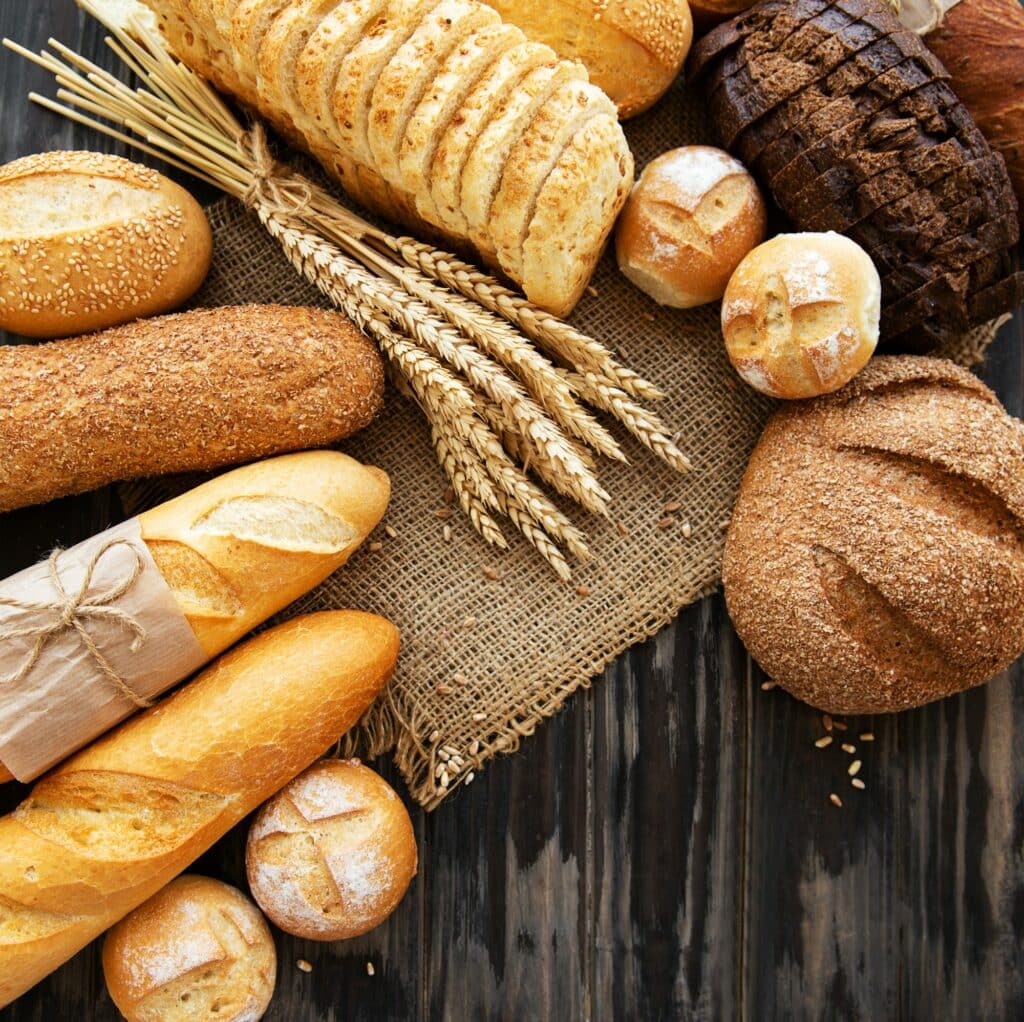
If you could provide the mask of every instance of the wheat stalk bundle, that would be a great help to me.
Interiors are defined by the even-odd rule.
[[[609,350],[458,258],[409,237],[396,237],[355,215],[314,182],[273,159],[259,122],[245,126],[208,83],[171,55],[162,38],[137,19],[125,29],[109,23],[89,0],[78,2],[112,32],[106,42],[142,84],[134,88],[54,39],[37,55],[6,39],[4,45],[55,74],[60,103],[32,92],[32,101],[161,159],[249,205],[296,270],[374,339],[428,420],[436,455],[467,518],[490,544],[507,546],[498,518],[509,520],[565,580],[571,576],[566,553],[581,561],[589,556],[584,535],[542,490],[545,485],[598,515],[607,515],[610,497],[596,477],[594,455],[626,460],[617,442],[592,414],[594,408],[613,417],[659,457],[681,472],[691,467],[656,416],[639,402],[661,398],[659,390],[616,360]]]

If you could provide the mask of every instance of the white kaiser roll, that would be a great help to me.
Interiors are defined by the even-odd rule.
[[[184,303],[200,286],[209,268],[212,252],[212,234],[203,210],[189,193],[154,170],[119,157],[89,152],[54,151],[26,157],[0,167],[0,328],[33,337],[54,338],[90,332],[170,310]]]
[[[196,875],[184,875],[177,878],[111,929],[104,941],[102,959],[107,986],[114,1003],[128,1022],[184,1022],[213,1019],[223,1022],[255,1022],[266,1012],[276,983],[276,953],[270,929],[256,906],[237,889],[214,879]]]
[[[380,776],[357,761],[328,760],[317,762],[266,803],[253,821],[247,840],[246,864],[251,893],[268,917],[284,931],[299,937],[327,941],[346,939],[360,935],[382,923],[396,909],[417,869],[418,856],[411,819],[400,798]]]
[[[687,146],[666,152],[646,166],[618,221],[615,250],[622,273],[662,306],[689,308],[721,299],[730,276],[743,257],[764,238],[766,227],[765,205],[755,181],[743,165],[723,150],[707,146]]]
[[[721,310],[722,329],[730,361],[747,383],[772,397],[795,399],[812,397],[838,390],[867,364],[878,343],[881,290],[879,275],[870,257],[856,242],[834,232],[779,235],[757,247],[744,258],[729,281]]]

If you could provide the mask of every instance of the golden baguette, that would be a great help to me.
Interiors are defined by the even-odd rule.
[[[234,648],[165,702],[126,723],[46,776],[14,812],[0,819],[0,1007],[11,1002],[175,877],[245,816],[319,757],[356,721],[390,678],[398,653],[398,632],[386,619],[355,611],[333,611],[293,619]]]
[[[116,480],[185,471],[210,469],[290,450],[328,445],[371,422],[383,399],[383,368],[378,350],[342,315],[322,310],[271,306],[245,306],[196,311],[133,323],[90,336],[44,344],[0,347],[0,511],[91,489]]]
[[[232,470],[138,516],[141,537],[207,658],[214,657],[343,566],[384,515],[391,490],[387,474],[335,451],[314,451],[287,455]],[[111,718],[90,732],[77,733],[79,746],[117,721]],[[13,779],[0,761],[0,784]]]

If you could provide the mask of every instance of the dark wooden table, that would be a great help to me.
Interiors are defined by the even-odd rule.
[[[412,809],[421,856],[419,873],[401,907],[383,927],[356,941],[322,945],[277,934],[279,986],[267,1019],[295,1022],[308,1020],[663,1019],[1024,1019],[1024,740],[1013,725],[1024,709],[1021,663],[979,690],[900,716],[849,721],[848,740],[858,745],[867,790],[851,789],[842,750],[813,747],[823,728],[820,715],[778,691],[767,692],[731,628],[720,596],[686,609],[659,637],[626,655],[511,757],[495,762],[433,814]],[[0,577],[24,567],[56,543],[71,544],[120,519],[115,495],[105,491],[0,516]],[[1,158],[58,148],[110,149],[99,136],[26,105],[28,90],[53,91],[45,73],[6,53],[0,57]],[[0,1021],[116,1019],[93,945],[0,1014]],[[0,33],[38,49],[50,34],[110,67],[98,29],[68,1],[0,0]],[[1015,415],[1024,412],[1023,322],[1020,314],[992,346],[983,374]],[[244,887],[241,826],[199,861],[195,869]],[[0,811],[14,807],[24,789],[0,788]],[[384,761],[377,765],[401,792],[401,780]],[[314,965],[309,975],[295,967],[301,957]],[[832,790],[842,795],[842,809],[828,803]]]

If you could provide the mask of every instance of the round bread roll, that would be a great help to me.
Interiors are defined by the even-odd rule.
[[[356,761],[321,760],[264,805],[251,825],[246,848],[247,875],[253,896],[270,919],[285,932],[305,938],[327,941],[351,938],[371,930],[385,920],[397,907],[417,869],[417,850],[410,816],[394,790],[378,774]]]
[[[30,337],[51,338],[86,333],[174,309],[194,294],[208,272],[212,255],[212,231],[201,207],[184,189],[152,169],[115,156],[96,153],[54,151],[26,157],[0,167],[0,327]]]
[[[688,308],[721,299],[731,275],[745,255],[764,239],[766,227],[765,205],[755,181],[743,165],[723,150],[699,145],[674,149],[651,161],[640,177],[620,217],[616,235],[616,253],[621,272],[662,306]]]
[[[219,1022],[254,1022],[264,1014],[272,997],[276,979],[276,953],[270,930],[256,906],[237,889],[212,878],[183,874],[110,929],[103,944],[102,963],[107,986],[114,1003],[128,1022],[186,1022],[215,1019]]]
[[[834,232],[778,235],[753,250],[742,260],[727,285],[721,312],[723,334],[731,363],[749,385],[772,397],[792,399],[812,397],[838,390],[866,365],[878,343],[881,291],[879,275],[867,253],[856,242]]]
[[[747,467],[728,533],[723,568],[724,595],[736,630],[761,667],[789,693],[827,712],[841,714],[890,712],[917,706],[979,684],[1012,663],[1024,650],[1024,431],[975,376],[947,361],[920,357],[879,357],[842,391],[812,402],[785,407],[771,419]]]

